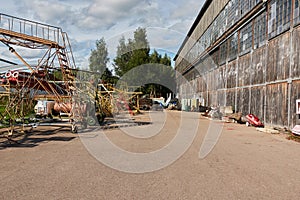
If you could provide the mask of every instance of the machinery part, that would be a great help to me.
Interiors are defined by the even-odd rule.
[[[7,78],[11,77],[12,74],[11,71],[9,71],[5,73],[5,77]]]
[[[87,118],[87,123],[89,126],[93,126],[96,125],[96,119],[94,117],[90,116]]]
[[[78,128],[76,124],[74,123],[72,123],[71,130],[72,133],[77,133],[78,132]]]
[[[17,78],[19,76],[19,72],[17,71],[16,71],[12,73],[12,77],[15,78]]]
[[[104,115],[106,114],[100,114],[100,113],[96,115],[97,119],[99,123],[99,124],[103,123],[106,116]]]

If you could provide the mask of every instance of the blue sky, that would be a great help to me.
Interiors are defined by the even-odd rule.
[[[140,27],[146,28],[151,48],[159,49],[162,52],[167,52],[172,58],[177,52],[179,48],[203,4],[204,0],[143,0],[46,0],[0,0],[0,13],[11,15],[60,27],[70,36],[73,52],[77,66],[81,68],[87,68],[90,51],[95,48],[95,41],[100,38],[104,37],[108,47],[110,60],[114,58],[119,38],[123,35],[127,38],[132,37],[133,31]],[[11,60],[15,58],[6,58],[12,56],[3,45],[0,45],[0,57]],[[29,54],[25,49],[19,52],[25,59],[34,59],[32,53]]]

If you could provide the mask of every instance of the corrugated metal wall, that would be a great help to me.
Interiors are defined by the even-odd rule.
[[[252,113],[256,115],[270,125],[278,126],[293,127],[296,123],[296,108],[295,101],[300,98],[300,75],[299,71],[300,51],[300,45],[296,45],[295,42],[291,45],[290,42],[300,40],[300,27],[294,29],[294,32],[287,32],[272,40],[266,45],[225,64],[213,70],[209,71],[202,76],[196,78],[194,81],[195,90],[200,98],[204,98],[207,106],[232,106],[235,111],[245,114]],[[188,84],[183,90],[188,94],[193,90],[188,91]],[[291,46],[294,52],[292,56],[290,50]],[[194,94],[190,94],[189,97],[193,98]]]
[[[296,114],[296,100],[300,98],[300,34],[299,17],[299,8],[295,6],[298,0],[286,0],[280,4],[273,0],[268,3],[266,11],[251,22],[252,30],[250,27],[251,34],[247,33],[246,27],[244,32],[247,37],[243,36],[239,30],[237,44],[230,38],[218,47],[206,58],[200,59],[193,69],[188,71],[184,72],[186,78],[195,85],[196,94],[189,94],[188,90],[189,84],[180,83],[179,96],[185,91],[185,98],[195,98],[204,99],[205,105],[208,106],[216,105],[223,106],[232,106],[235,111],[245,114],[252,113],[256,115],[266,123],[275,126],[282,126],[291,128],[295,126],[298,120]],[[285,17],[279,18],[273,13],[276,6],[280,8]],[[260,30],[266,30],[266,35],[260,35]],[[290,15],[284,11],[285,7],[290,9]],[[247,50],[247,42],[250,42],[250,51]],[[244,54],[237,53],[244,49]],[[249,35],[253,38],[247,41]],[[266,28],[260,28],[264,24]],[[240,49],[236,54],[236,49]],[[241,44],[245,45],[242,49]],[[272,23],[268,22],[272,19]]]

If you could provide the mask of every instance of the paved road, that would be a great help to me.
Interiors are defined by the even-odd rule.
[[[78,135],[70,134],[62,127],[54,127],[45,129],[41,128],[25,139],[23,144],[10,147],[0,142],[0,199],[299,199],[300,195],[300,144],[286,139],[283,135],[274,135],[258,132],[253,128],[235,124],[224,124],[222,133],[213,151],[204,160],[198,157],[200,147],[207,132],[210,121],[203,118],[198,114],[190,113],[186,118],[199,122],[199,128],[195,139],[186,153],[169,166],[154,172],[134,174],[118,171],[104,165],[88,152]],[[105,134],[116,145],[128,151],[137,152],[150,152],[161,148],[173,139],[180,124],[180,112],[171,111],[166,113],[167,123],[159,123],[155,114],[152,120],[155,124],[128,128],[140,131],[151,130],[157,130],[158,125],[163,127],[159,133],[149,138],[133,138],[119,130],[106,130]],[[141,115],[136,120],[147,121],[147,115]],[[81,133],[92,138],[98,136],[90,133]],[[107,153],[107,148],[102,150]]]

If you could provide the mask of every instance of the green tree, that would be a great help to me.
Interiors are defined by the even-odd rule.
[[[126,43],[124,35],[119,41],[119,44],[117,48],[117,55],[115,59],[114,58],[115,67],[115,71],[117,75],[121,77],[122,75],[128,71],[129,71],[128,66],[128,64],[130,60],[132,55],[132,50],[131,52],[130,46],[132,42],[133,41],[129,40],[128,43]]]
[[[166,54],[162,57],[155,49],[150,55],[150,46],[147,37],[146,29],[142,28],[138,28],[134,33],[134,38],[126,41],[124,37],[119,40],[119,44],[117,48],[117,55],[114,60],[115,66],[115,73],[131,86],[139,86],[136,84],[142,82],[146,83],[143,87],[143,92],[146,94],[153,94],[153,96],[166,96],[167,93],[171,93],[169,89],[161,85],[156,84],[165,81],[167,86],[170,82],[174,82],[174,71],[171,65],[171,58]]]
[[[96,49],[92,50],[91,49],[91,54],[89,58],[89,65],[90,71],[95,72],[96,72],[94,76],[98,79],[100,79],[104,81],[105,82],[112,83],[116,82],[111,71],[107,68],[107,64],[109,61],[108,55],[108,51],[106,45],[106,43],[103,37],[101,39],[96,41]]]
[[[161,56],[155,49],[152,54],[150,56],[150,63],[160,63],[161,61]]]
[[[149,50],[150,52],[149,44],[147,38],[146,29],[142,28],[138,28],[134,33],[134,39],[128,39],[128,40],[127,44],[125,38],[123,37],[119,40],[119,44],[117,48],[117,55],[115,59],[114,58],[114,62],[116,66],[115,71],[117,75],[121,77],[122,76],[127,72],[136,67],[140,65],[148,63],[149,59]]]
[[[96,49],[92,50],[91,49],[91,54],[89,60],[89,65],[90,71],[99,73],[103,73],[105,70],[107,66],[108,61],[109,63],[108,53],[105,40],[103,39],[105,38],[101,38],[101,39],[96,41]]]
[[[104,38],[100,38],[102,39],[96,41],[96,48],[97,49],[91,50],[91,54],[89,58],[89,67],[90,71],[99,73],[103,73],[105,70],[107,66],[108,61],[109,61],[107,48],[106,45]]]
[[[165,53],[164,57],[161,58],[159,63],[167,66],[171,66],[171,58]]]

